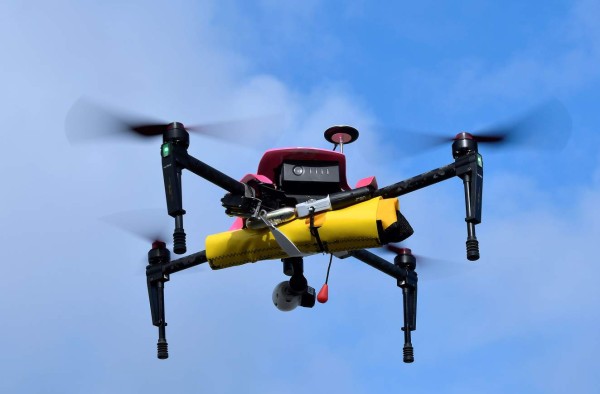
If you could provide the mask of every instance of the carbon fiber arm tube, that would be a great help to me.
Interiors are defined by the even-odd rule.
[[[369,265],[372,267],[397,279],[401,279],[406,277],[406,270],[402,269],[394,264],[389,262],[373,253],[363,249],[364,250],[359,250],[349,251],[348,254]]]
[[[456,166],[454,162],[450,164],[408,179],[377,190],[373,192],[373,197],[381,196],[385,198],[397,197],[443,181],[456,176]]]
[[[162,271],[166,274],[170,274],[184,270],[207,262],[206,251],[205,250],[199,252],[177,259],[165,264]]]
[[[238,181],[212,167],[188,154],[185,150],[181,152],[178,152],[177,160],[184,168],[233,194],[244,196],[246,191],[246,187],[244,183]]]

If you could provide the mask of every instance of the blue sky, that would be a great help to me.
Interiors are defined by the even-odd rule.
[[[486,1],[432,2],[252,1],[104,1],[9,1],[0,3],[1,89],[4,131],[4,183],[0,207],[4,276],[0,300],[4,349],[0,357],[0,391],[20,393],[241,392],[280,393],[313,392],[384,393],[410,390],[414,393],[517,392],[540,393],[595,392],[600,383],[597,372],[599,306],[597,241],[600,237],[600,184],[598,88],[600,83],[600,4],[594,1],[498,2]],[[418,253],[456,262],[457,275],[436,275],[436,267],[421,271],[418,329],[413,336],[417,361],[411,365],[402,364],[401,295],[393,280],[356,261],[333,261],[328,304],[282,314],[271,305],[271,291],[283,278],[279,261],[272,261],[215,272],[205,267],[174,275],[167,285],[167,319],[171,358],[164,363],[155,358],[156,329],[151,325],[143,267],[148,244],[98,219],[127,210],[165,207],[157,142],[71,145],[65,135],[65,117],[72,104],[82,95],[124,110],[193,124],[277,113],[285,116],[277,137],[256,149],[195,137],[189,152],[237,178],[255,170],[262,149],[277,146],[327,146],[321,134],[330,124],[354,124],[362,133],[356,144],[347,147],[349,182],[374,174],[382,186],[452,162],[449,146],[411,156],[402,130],[424,130],[449,135],[506,120],[552,97],[561,100],[571,113],[573,130],[563,151],[481,148],[485,162],[483,223],[478,228],[482,258],[474,264],[464,260],[465,229],[462,184],[457,179],[401,198],[401,208],[416,231],[408,245]],[[189,249],[204,249],[204,236],[230,226],[219,202],[222,191],[186,175],[184,196]],[[308,282],[319,288],[326,274],[326,256],[306,259]],[[171,221],[159,213],[155,221],[169,228]]]

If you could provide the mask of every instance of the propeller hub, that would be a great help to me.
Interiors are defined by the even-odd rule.
[[[401,255],[412,255],[412,253],[411,249],[407,248],[399,248],[397,253]]]
[[[153,245],[152,249],[149,250],[148,255],[148,264],[152,265],[164,263],[168,263],[170,260],[170,252],[166,247],[165,243],[160,241],[155,241]]]
[[[455,135],[457,136],[454,137],[454,141],[467,139],[472,140],[474,140],[474,138],[472,134],[465,132],[461,132]]]
[[[465,132],[461,132],[456,135],[453,142],[452,146],[452,150],[453,158],[457,159],[466,155],[472,152],[477,152],[478,150],[477,141],[472,134]]]
[[[401,253],[396,256],[394,260],[394,264],[401,267],[411,270],[414,270],[416,267],[416,258],[410,252],[408,253]],[[410,249],[402,248],[400,249],[402,250],[406,250],[410,251]]]
[[[185,128],[183,124],[179,122],[172,122],[167,125],[167,130],[177,129],[181,129],[185,130]]]
[[[158,240],[152,243],[152,249],[165,249],[166,247],[166,243]]]
[[[163,135],[163,142],[172,142],[179,145],[183,145],[186,150],[189,146],[189,134],[182,123],[178,122],[173,122],[168,124],[166,129]]]

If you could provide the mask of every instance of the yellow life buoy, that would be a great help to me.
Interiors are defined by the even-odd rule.
[[[412,229],[406,220],[399,212],[398,198],[385,199],[377,197],[343,209],[315,214],[314,223],[326,252],[330,253],[376,247],[392,241],[396,242],[406,238],[412,234]],[[209,235],[206,239],[206,255],[211,269],[220,269],[263,260],[284,258],[288,256],[282,249],[268,228],[256,230],[246,228]],[[281,225],[277,228],[290,239],[301,252],[308,255],[323,252],[310,230],[310,218],[301,218]]]

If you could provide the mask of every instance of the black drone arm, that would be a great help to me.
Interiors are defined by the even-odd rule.
[[[475,233],[475,225],[481,223],[483,171],[482,156],[477,152],[476,145],[463,153],[455,155],[455,162],[385,187],[375,190],[371,190],[367,187],[336,193],[329,195],[331,209],[340,209],[374,197],[380,196],[386,198],[398,197],[457,176],[463,180],[465,196],[467,231],[467,257],[470,261],[479,259],[479,250],[478,243]]]
[[[233,194],[245,195],[247,186],[243,183],[236,180],[188,154],[187,150],[183,150],[177,157],[178,162],[182,167]]]
[[[456,163],[453,163],[430,171],[399,182],[379,189],[374,192],[374,196],[381,196],[385,198],[397,197],[432,185],[456,176]]]
[[[411,331],[416,330],[417,294],[417,289],[418,277],[415,270],[416,266],[416,259],[411,253],[409,249],[402,249],[403,253],[395,257],[393,264],[378,256],[366,250],[357,250],[348,252],[348,254],[376,269],[389,275],[397,280],[398,287],[402,288],[403,294],[403,313],[404,323],[403,328],[405,340],[403,351],[403,362],[410,363],[414,361],[414,353],[411,338]]]
[[[166,338],[165,303],[164,300],[164,285],[170,278],[170,274],[207,262],[206,252],[202,251],[171,261],[170,258],[170,253],[165,244],[161,242],[155,242],[152,249],[148,253],[148,264],[146,268],[147,285],[153,325],[157,326],[159,330],[159,338],[157,344],[157,355],[159,359],[164,359],[168,358],[168,344]]]
[[[466,244],[467,248],[467,259],[472,260],[479,260],[479,248],[477,239],[475,233],[475,225],[481,223],[482,201],[483,167],[481,155],[475,150],[455,158],[455,162],[422,174],[377,190],[373,192],[373,197],[380,196],[385,198],[396,197],[406,194],[457,176],[463,180],[465,196],[467,231],[468,235]]]
[[[272,201],[262,201],[257,197],[254,189],[247,185],[232,178],[188,154],[189,135],[181,123],[174,122],[168,126],[163,135],[163,143],[161,151],[165,191],[169,216],[175,217],[174,244],[173,250],[177,254],[186,253],[186,237],[183,227],[183,216],[185,212],[182,201],[182,190],[181,173],[184,168],[229,192],[222,200],[227,214],[246,218],[257,216],[263,202],[267,206],[272,205]],[[331,194],[327,197],[329,209],[339,209],[350,206],[370,198],[380,196],[386,198],[397,197],[457,176],[463,180],[465,193],[467,231],[467,259],[476,261],[479,257],[478,243],[475,233],[475,225],[481,222],[482,188],[483,176],[482,159],[477,148],[477,142],[468,133],[460,133],[451,145],[455,162],[377,190],[366,187]]]
[[[164,265],[163,270],[166,274],[170,274],[174,273],[196,266],[207,262],[206,252],[205,250],[171,261]]]
[[[258,209],[259,201],[253,197],[253,191],[245,184],[236,180],[188,154],[187,149],[189,145],[189,135],[181,123],[174,122],[168,126],[163,135],[163,143],[161,147],[163,174],[168,213],[175,219],[175,229],[173,234],[174,244],[173,251],[177,254],[182,254],[186,252],[186,236],[183,226],[183,216],[186,212],[183,207],[181,174],[184,168],[229,192],[228,196],[232,199],[227,207],[232,215]]]

